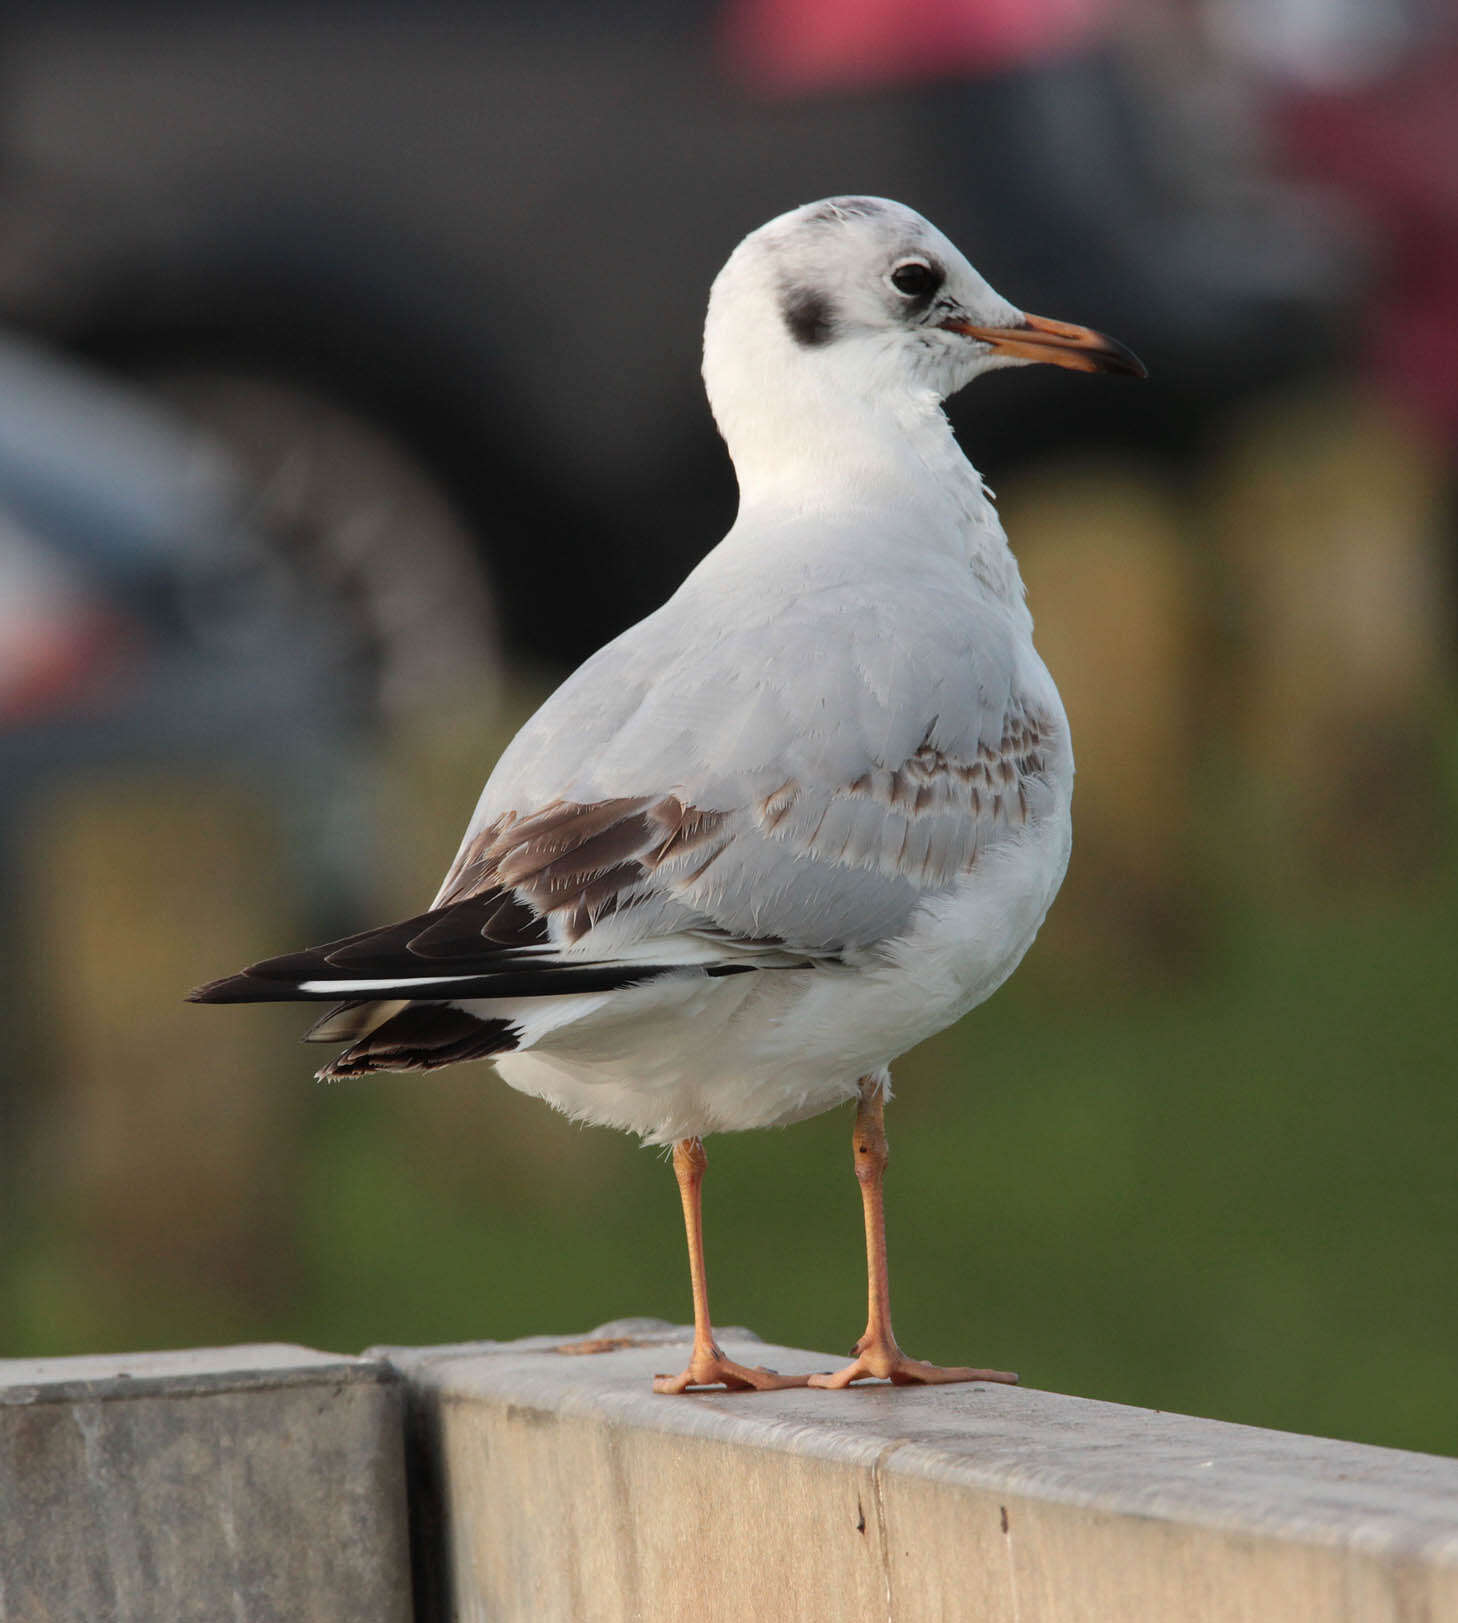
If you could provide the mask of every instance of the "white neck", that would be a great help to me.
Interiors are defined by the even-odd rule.
[[[978,473],[959,448],[935,391],[888,379],[868,391],[863,357],[853,358],[857,388],[832,365],[775,367],[773,385],[746,366],[717,367],[709,377],[713,408],[733,460],[740,490],[740,521],[746,531],[773,533],[760,517],[895,511],[897,535],[914,529],[918,544],[971,568],[990,593],[1024,614],[1022,581],[993,506]]]

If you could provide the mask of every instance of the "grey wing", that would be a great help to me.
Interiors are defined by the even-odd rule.
[[[697,627],[676,636],[671,614],[654,617],[588,662],[523,729],[491,777],[461,849],[431,909],[415,918],[261,963],[193,993],[200,1002],[347,998],[310,1034],[317,1040],[363,1039],[325,1073],[436,1065],[497,1052],[516,1041],[506,1015],[476,1027],[453,1012],[459,1002],[604,992],[672,974],[720,974],[853,959],[902,934],[920,902],[955,885],[990,850],[1066,807],[1072,767],[1061,706],[1023,631],[925,592],[867,622],[864,588],[849,586],[841,609],[834,590],[774,609],[774,626],[756,625],[740,605],[739,630],[705,647]]]
[[[932,725],[916,749],[899,761],[866,760],[857,772],[832,780],[763,771],[738,805],[718,810],[674,794],[554,802],[523,816],[506,813],[467,839],[435,903],[462,926],[482,908],[481,928],[537,930],[537,939],[590,959],[648,957],[680,963],[801,962],[853,953],[900,933],[921,898],[950,888],[991,847],[1048,814],[1055,802],[1059,717],[1018,704],[1004,714],[998,739],[961,756],[934,742]]]
[[[987,851],[1050,814],[1058,800],[1056,754],[1061,718],[1018,707],[1006,715],[998,741],[961,755],[934,743],[931,724],[918,747],[901,761],[869,760],[857,774],[832,782],[789,776],[739,810],[714,861],[666,878],[676,891],[728,936],[775,940],[807,953],[838,954],[865,949],[900,933],[923,898],[950,890]]]
[[[757,600],[716,614],[686,594],[591,659],[525,727],[494,772],[437,906],[503,880],[550,926],[553,939],[595,953],[648,947],[674,935],[687,953],[714,939],[740,950],[826,956],[867,948],[898,934],[924,896],[950,888],[984,851],[1047,816],[1066,799],[1072,766],[1062,705],[1022,626],[957,596],[955,576],[937,589],[894,596],[868,617],[866,588],[855,581],[772,603],[756,623]],[[729,619],[735,631],[703,632]]]
[[[340,1075],[381,1068],[428,1068],[512,1046],[507,1021],[410,1012],[411,1000],[516,998],[608,990],[687,971],[712,975],[843,961],[899,934],[922,898],[949,888],[991,848],[1047,814],[1057,802],[1060,718],[1019,705],[1007,711],[998,741],[961,757],[927,738],[899,763],[872,762],[842,782],[786,777],[727,811],[698,807],[673,794],[553,802],[526,815],[505,814],[467,838],[431,910],[410,920],[262,963],[193,994],[206,1002],[320,996],[369,990],[387,994],[386,1000],[349,1001],[333,1010],[308,1034],[315,1041],[364,1040],[325,1070]]]

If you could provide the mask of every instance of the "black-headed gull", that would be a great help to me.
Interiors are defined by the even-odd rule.
[[[499,760],[432,908],[410,920],[260,963],[191,994],[196,1001],[342,1000],[308,1036],[348,1044],[319,1074],[329,1079],[490,1058],[506,1082],[578,1118],[671,1145],[688,1229],[696,1336],[688,1366],[656,1389],[776,1387],[806,1382],[727,1361],[712,1340],[699,1210],[705,1134],[790,1123],[855,1098],[854,1158],[865,1206],[871,1306],[853,1364],[813,1384],[1016,1379],[996,1371],[937,1367],[905,1357],[891,1332],[882,1204],[888,1063],[988,998],[1026,953],[1060,885],[1070,850],[1073,759],[1064,707],[1034,644],[1020,575],[989,494],[954,439],[940,403],[985,370],[1034,362],[1143,376],[1131,352],[1090,330],[1026,315],[997,294],[943,235],[911,209],[879,198],[840,197],[796,208],[746,237],[712,285],[704,343],[704,383],[739,479],[736,524],[661,608],[591,657],[532,717]]]

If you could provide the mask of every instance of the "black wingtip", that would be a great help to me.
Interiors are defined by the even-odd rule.
[[[236,993],[231,992],[234,983],[243,977],[231,976],[202,984],[185,993],[185,1001],[199,1004],[237,1001]]]
[[[287,987],[262,983],[245,972],[205,983],[185,993],[185,1002],[203,1004],[219,1004],[286,1000],[292,995]]]

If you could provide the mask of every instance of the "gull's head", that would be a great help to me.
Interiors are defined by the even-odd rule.
[[[734,452],[747,420],[818,411],[938,403],[988,369],[1045,362],[1080,370],[1145,375],[1140,361],[1121,345],[1085,328],[1027,315],[994,291],[944,235],[915,211],[895,202],[871,197],[838,197],[798,207],[754,231],[740,243],[716,279],[710,297],[704,344],[704,376],[714,413]]]

